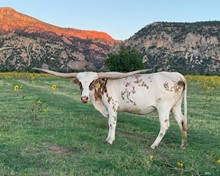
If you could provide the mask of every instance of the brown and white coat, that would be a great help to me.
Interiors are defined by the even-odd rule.
[[[118,112],[127,112],[141,115],[150,113],[156,110],[158,111],[160,124],[160,131],[155,141],[151,146],[153,149],[157,147],[168,129],[170,125],[169,120],[169,114],[172,112],[180,128],[182,135],[182,142],[181,147],[185,147],[187,144],[187,85],[184,76],[176,72],[161,72],[149,74],[137,74],[147,70],[144,70],[126,73],[120,73],[110,72],[106,73],[86,72],[67,74],[41,69],[35,69],[42,71],[58,76],[68,78],[74,77],[75,78],[74,82],[79,84],[81,88],[81,100],[84,104],[91,100],[94,106],[103,116],[108,117],[109,132],[106,141],[111,145],[115,139],[115,132],[117,121]],[[182,101],[184,98],[184,116],[181,109]]]

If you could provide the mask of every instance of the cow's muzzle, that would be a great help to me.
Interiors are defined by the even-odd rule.
[[[87,96],[82,96],[81,98],[81,102],[86,103],[90,100],[89,99]]]

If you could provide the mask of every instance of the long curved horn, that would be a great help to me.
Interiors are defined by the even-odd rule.
[[[143,70],[139,70],[125,73],[115,72],[114,72],[98,73],[98,78],[102,78],[117,79],[123,78],[134,75],[135,74],[146,72],[152,70],[150,69],[145,69]]]
[[[76,77],[77,73],[62,73],[49,70],[45,69],[37,68],[33,68],[33,70],[43,71],[44,72],[54,75],[58,77],[67,78],[72,78]]]

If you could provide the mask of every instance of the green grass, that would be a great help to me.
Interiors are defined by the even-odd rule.
[[[108,132],[107,119],[103,117],[94,109],[92,103],[84,104],[80,102],[80,94],[77,86],[72,85],[70,80],[51,77],[38,77],[32,78],[27,76],[21,78],[17,77],[16,79],[4,77],[0,78],[0,175],[6,176],[10,175],[27,176],[44,176],[77,175],[81,176],[101,175],[99,176],[116,175],[120,176],[147,175],[154,176],[179,175],[194,176],[211,175],[215,176],[220,175],[220,166],[217,162],[220,158],[220,87],[208,92],[203,90],[200,82],[189,82],[188,89],[188,119],[189,123],[188,138],[188,148],[184,149],[180,149],[181,137],[179,129],[171,114],[171,126],[166,135],[156,150],[151,150],[150,146],[158,134],[159,130],[159,125],[157,113],[153,113],[146,116],[138,116],[126,113],[120,113],[116,133],[116,140],[113,145],[109,145],[104,142]],[[57,90],[52,90],[51,85],[57,84]],[[17,84],[19,90],[13,90]]]

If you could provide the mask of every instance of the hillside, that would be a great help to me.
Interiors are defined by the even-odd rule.
[[[40,66],[49,67],[52,69],[64,70],[75,69],[97,69],[101,68],[107,55],[115,44],[121,42],[114,39],[104,32],[101,32],[58,27],[38,20],[29,16],[22,14],[11,8],[0,8],[0,71],[17,70],[23,70],[35,66],[42,67]]]
[[[140,51],[143,55],[143,60],[148,68],[151,68],[155,71],[167,70],[172,71],[180,71],[184,73],[212,74],[220,72],[220,21],[211,21],[209,22],[182,23],[156,22],[146,26],[140,30],[131,37],[123,42],[126,46],[131,46],[135,48]],[[118,47],[117,45],[116,51]]]
[[[63,28],[46,23],[39,20],[18,12],[11,8],[0,8],[0,71],[27,70],[33,67],[41,67],[65,71],[72,70],[98,70],[103,67],[103,63],[106,58],[108,53],[118,49],[118,46],[122,44],[133,47],[140,51],[143,55],[143,60],[147,68],[151,68],[155,71],[167,70],[170,71],[181,71],[182,73],[213,74],[220,72],[220,22],[218,21],[187,23],[156,22],[146,26],[141,29],[131,37],[123,42],[115,40],[105,32],[101,32],[68,28]]]

